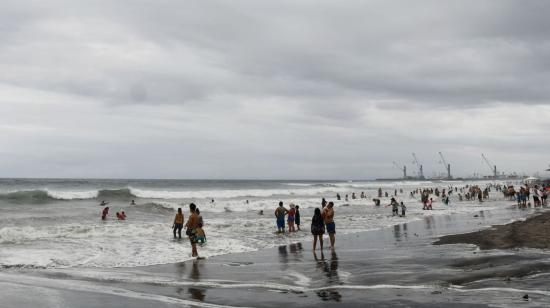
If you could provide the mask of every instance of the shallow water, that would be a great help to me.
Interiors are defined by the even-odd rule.
[[[450,182],[374,182],[234,181],[125,180],[31,180],[9,179],[0,181],[0,267],[7,268],[127,267],[170,263],[191,259],[186,240],[174,241],[171,228],[175,209],[182,206],[187,216],[187,206],[191,201],[198,205],[204,218],[208,244],[200,249],[203,256],[210,256],[253,251],[309,239],[309,222],[315,207],[319,207],[322,196],[336,202],[336,222],[339,234],[347,234],[376,229],[401,223],[429,219],[436,216],[483,211],[507,211],[509,206],[502,203],[502,197],[495,192],[489,202],[458,202],[456,194],[452,196],[450,207],[436,201],[433,211],[423,211],[416,197],[410,198],[409,191],[421,187],[447,188],[451,185],[460,187],[473,183],[456,181]],[[304,231],[288,236],[275,235],[274,210],[280,200],[286,205],[290,202],[300,205]],[[374,207],[372,200],[379,186],[392,195],[397,190],[397,199],[408,205],[407,217],[394,217],[387,206],[390,198],[382,198],[382,206]],[[101,206],[97,205],[103,200],[109,201],[110,215],[107,221],[100,220]],[[127,221],[118,221],[113,217],[116,211],[125,211],[128,216]],[[350,202],[334,200],[336,193],[350,196]],[[351,200],[351,193],[355,192],[358,197],[363,190],[368,198]],[[477,182],[483,186],[489,182]],[[134,199],[137,205],[129,205]]]

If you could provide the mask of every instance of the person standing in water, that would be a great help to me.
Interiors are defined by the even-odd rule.
[[[326,230],[329,235],[329,237],[331,245],[330,249],[334,249],[335,241],[335,236],[336,230],[335,232],[334,213],[334,204],[333,202],[329,202],[323,211],[322,214],[326,228]]]
[[[177,213],[174,220],[172,228],[173,228],[173,234],[175,239],[176,237],[176,232],[177,230],[180,240],[181,238],[181,231],[183,227],[184,220],[184,216],[181,208],[178,208]]]
[[[300,227],[300,218],[299,205],[296,205],[296,206],[295,223],[297,227],[298,232],[299,231],[301,230]]]
[[[192,250],[192,257],[198,257],[198,254],[196,246],[197,243],[196,238],[196,229],[198,228],[199,218],[196,212],[196,206],[193,202],[189,205],[190,211],[190,215],[188,220],[185,226],[187,228],[186,233],[186,234],[189,238],[191,244]]]
[[[315,208],[314,213],[311,224],[311,232],[314,238],[313,245],[313,249],[315,252],[316,248],[317,240],[319,240],[321,251],[323,248],[323,235],[325,232],[324,220],[321,214],[321,210],[319,208]]]
[[[278,233],[284,233],[285,225],[285,216],[288,211],[285,207],[284,209],[283,202],[281,201],[280,200],[278,208],[275,210],[275,214],[278,231]]]
[[[287,218],[288,226],[289,233],[294,232],[296,231],[294,226],[295,222],[295,215],[296,211],[295,206],[293,203],[290,203],[290,208],[288,212]]]
[[[402,216],[404,217],[406,212],[406,207],[404,203],[405,202],[400,202],[402,212]]]

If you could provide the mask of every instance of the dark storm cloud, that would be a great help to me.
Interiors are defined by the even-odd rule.
[[[0,152],[11,163],[25,169],[16,158],[19,153],[42,153],[37,161],[56,165],[62,160],[76,169],[63,170],[63,175],[115,176],[105,170],[142,176],[205,177],[224,174],[228,177],[366,177],[365,173],[381,175],[393,159],[404,161],[416,147],[427,148],[426,157],[440,150],[461,148],[465,158],[470,148],[480,152],[485,147],[499,152],[508,146],[523,144],[542,156],[547,147],[537,143],[536,138],[548,126],[542,117],[548,115],[550,68],[550,22],[546,15],[550,8],[548,1],[289,1],[158,1],[6,1],[0,11],[0,86],[5,114],[0,124],[8,148]],[[146,157],[164,157],[164,163],[133,172]],[[183,153],[190,163],[181,169],[164,167],[179,160],[177,153]],[[530,122],[527,128],[516,120],[518,110]],[[318,149],[327,146],[337,150],[326,153]],[[100,167],[110,160],[116,168]],[[109,153],[100,153],[94,145],[98,144]],[[90,167],[79,165],[84,156]],[[507,161],[511,169],[523,167]],[[56,153],[64,153],[68,160],[60,159]],[[472,169],[465,160],[461,167]],[[175,153],[171,157],[160,149]],[[537,170],[535,163],[526,169]]]

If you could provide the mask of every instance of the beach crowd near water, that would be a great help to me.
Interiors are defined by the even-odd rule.
[[[450,185],[446,188],[417,188],[410,191],[409,195],[410,199],[417,199],[422,206],[422,210],[432,210],[435,202],[434,198],[439,201],[441,206],[450,206],[450,197],[456,195],[458,201],[477,201],[481,203],[489,199],[491,193],[500,193],[508,200],[516,200],[518,208],[537,207],[546,207],[550,187],[549,183],[528,184],[520,185],[518,189],[512,185],[490,183],[483,187],[476,185],[467,185],[460,187]],[[186,223],[182,209],[178,207],[172,226],[174,239],[181,239],[181,231],[185,228],[185,234],[188,238],[191,245],[192,257],[198,257],[197,244],[204,245],[206,241],[203,218],[198,207],[194,203],[190,203],[188,219]],[[310,230],[313,237],[313,251],[316,250],[318,241],[321,251],[323,248],[323,237],[327,232],[330,243],[330,249],[335,250],[335,237],[336,231],[334,202],[321,198],[320,207],[314,208],[314,214],[311,220]],[[299,205],[289,202],[289,208],[285,207],[283,201],[280,201],[274,212],[278,234],[284,234],[287,226],[289,233],[301,231],[300,227],[302,220]],[[384,206],[391,207],[392,216],[405,217],[407,208],[403,201],[398,201],[399,195],[403,195],[403,189],[395,189],[389,192],[378,187],[377,198],[372,199],[375,207],[381,206],[381,198],[390,198],[390,203]],[[369,198],[365,192],[361,191],[360,193],[352,192],[343,196],[346,202],[350,200],[349,194],[352,200]],[[106,220],[109,212],[108,201],[103,201],[99,204],[104,207],[101,213],[101,219]],[[126,213],[122,211],[116,213],[116,219],[121,220],[126,220]],[[338,192],[335,197],[339,202],[342,198]],[[136,205],[133,199],[130,205]],[[263,209],[257,213],[263,215]],[[215,203],[213,198],[210,203]],[[349,206],[347,203],[341,206]],[[531,195],[533,200],[531,204]]]

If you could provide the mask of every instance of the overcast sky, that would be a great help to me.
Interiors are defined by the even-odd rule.
[[[411,153],[416,152],[428,176],[444,171],[437,153],[441,150],[452,165],[453,175],[489,174],[489,167],[481,163],[481,153],[485,153],[502,171],[534,173],[548,168],[550,157],[550,1],[440,1],[198,1],[78,1],[1,1],[0,19],[0,177],[199,178],[363,179],[401,175],[391,161],[413,168]]]

